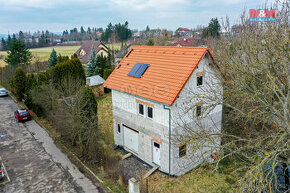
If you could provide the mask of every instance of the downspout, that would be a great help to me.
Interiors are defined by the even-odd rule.
[[[170,110],[169,111],[169,176],[171,176],[171,108],[167,108],[164,104],[164,109]]]

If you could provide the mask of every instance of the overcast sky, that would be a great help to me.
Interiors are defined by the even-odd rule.
[[[207,25],[211,18],[216,17],[219,19],[229,16],[232,22],[237,22],[240,14],[244,10],[260,8],[264,5],[266,0],[0,0],[0,34],[14,33],[20,30],[33,32],[39,30],[43,30],[47,29],[52,32],[61,32],[65,29],[70,29],[74,27],[80,28],[80,26],[89,27],[104,27],[110,22],[115,23],[128,21],[130,29],[145,29],[148,24],[152,28],[165,28],[173,30],[181,26],[184,27],[193,28],[199,25]]]

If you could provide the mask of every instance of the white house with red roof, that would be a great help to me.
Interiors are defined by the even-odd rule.
[[[218,151],[221,140],[218,134],[221,132],[222,120],[222,100],[218,102],[210,101],[201,96],[204,94],[208,94],[214,97],[222,99],[223,92],[219,79],[215,72],[219,70],[219,66],[208,48],[204,47],[174,47],[152,46],[133,46],[125,56],[103,85],[112,90],[113,115],[114,127],[114,136],[115,144],[123,148],[148,164],[152,166],[159,166],[159,170],[172,176],[179,176],[194,168],[205,161],[213,161],[210,155]],[[206,138],[198,137],[203,131],[207,131],[211,138]],[[201,140],[193,141],[194,137]],[[209,91],[209,87],[212,93],[204,93]]]

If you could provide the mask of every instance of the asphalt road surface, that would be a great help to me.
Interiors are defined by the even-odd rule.
[[[59,193],[62,192],[70,193],[79,192],[77,193],[88,192],[90,193],[99,192],[97,187],[76,168],[70,161],[55,145],[45,130],[37,124],[34,120],[23,123],[18,123],[14,117],[14,111],[18,109],[18,105],[9,97],[0,97],[0,155],[2,158],[7,171],[10,178],[11,182],[0,185],[0,192],[11,193],[24,193],[28,192],[32,193],[55,192]]]

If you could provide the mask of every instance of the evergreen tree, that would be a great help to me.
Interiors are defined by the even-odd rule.
[[[46,46],[46,40],[45,35],[43,30],[39,39],[39,46],[42,47]]]
[[[1,41],[2,50],[7,50],[8,48],[7,42],[6,42],[4,38],[2,38]]]
[[[115,25],[114,29],[117,34],[120,41],[121,41],[123,47],[123,42],[128,40],[132,35],[132,31],[128,28],[128,24],[127,20],[124,24],[120,24],[120,23]]]
[[[21,31],[19,31],[19,41],[20,39],[23,43],[25,40],[24,33]]]
[[[56,65],[57,63],[57,54],[55,50],[53,49],[50,55],[49,62],[49,68],[50,68]]]
[[[204,29],[203,30],[202,34],[202,38],[213,37],[219,37],[220,35],[220,31],[221,27],[217,18],[212,18],[210,22],[208,27]]]
[[[7,44],[7,49],[9,49],[12,41],[10,34],[8,35]]]
[[[71,57],[71,59],[76,58],[78,58],[77,54],[75,52]]]
[[[100,73],[99,74],[99,69],[100,68],[96,67],[94,73],[94,75],[99,75]]]
[[[77,58],[72,58],[74,59],[70,59],[64,62],[59,63],[53,68],[48,71],[49,74],[47,75],[50,76],[52,78],[53,82],[57,88],[62,82],[63,82],[64,78],[72,78],[72,79],[82,83],[83,85],[85,84],[86,76],[82,65],[79,59]]]
[[[81,90],[80,95],[81,113],[84,117],[92,117],[96,118],[97,112],[97,104],[95,96],[92,90],[89,86],[87,86]]]
[[[153,39],[150,38],[147,43],[146,45],[149,46],[154,46],[154,42]]]
[[[34,36],[30,37],[32,38],[32,44],[31,42],[32,45],[30,46],[35,47],[37,46],[37,44]]]
[[[60,53],[57,58],[57,63],[61,63],[66,61],[70,59],[69,58],[68,56],[62,56]]]
[[[89,26],[87,32],[89,34],[91,34],[91,28]]]
[[[80,29],[81,34],[85,34],[85,31],[82,25]]]
[[[16,40],[12,40],[11,46],[10,46],[7,57],[5,58],[5,62],[10,65],[14,66],[21,65],[26,65],[30,64],[32,59],[32,55],[30,51],[26,48],[24,42],[23,42],[19,40],[15,39]]]
[[[48,30],[46,30],[45,35],[45,45],[48,45],[50,42],[50,35]]]
[[[113,69],[105,69],[103,73],[103,78],[106,80],[110,75],[113,71]]]
[[[25,72],[21,69],[23,68],[17,68],[15,71],[14,75],[12,79],[11,86],[13,94],[15,95],[18,101],[22,101],[23,97],[24,99],[25,87],[26,77]]]
[[[114,26],[110,23],[109,23],[104,33],[102,33],[101,38],[102,41],[108,41],[112,34],[114,30]]]
[[[30,74],[26,77],[25,88],[25,93],[24,100],[27,107],[31,109],[33,108],[33,104],[31,94],[31,90],[37,86],[37,81],[35,76],[33,75],[35,74]]]
[[[90,56],[88,60],[88,66],[86,70],[86,73],[88,77],[92,76],[94,74],[97,64],[97,59],[98,61],[96,53],[94,46],[93,45]]]

